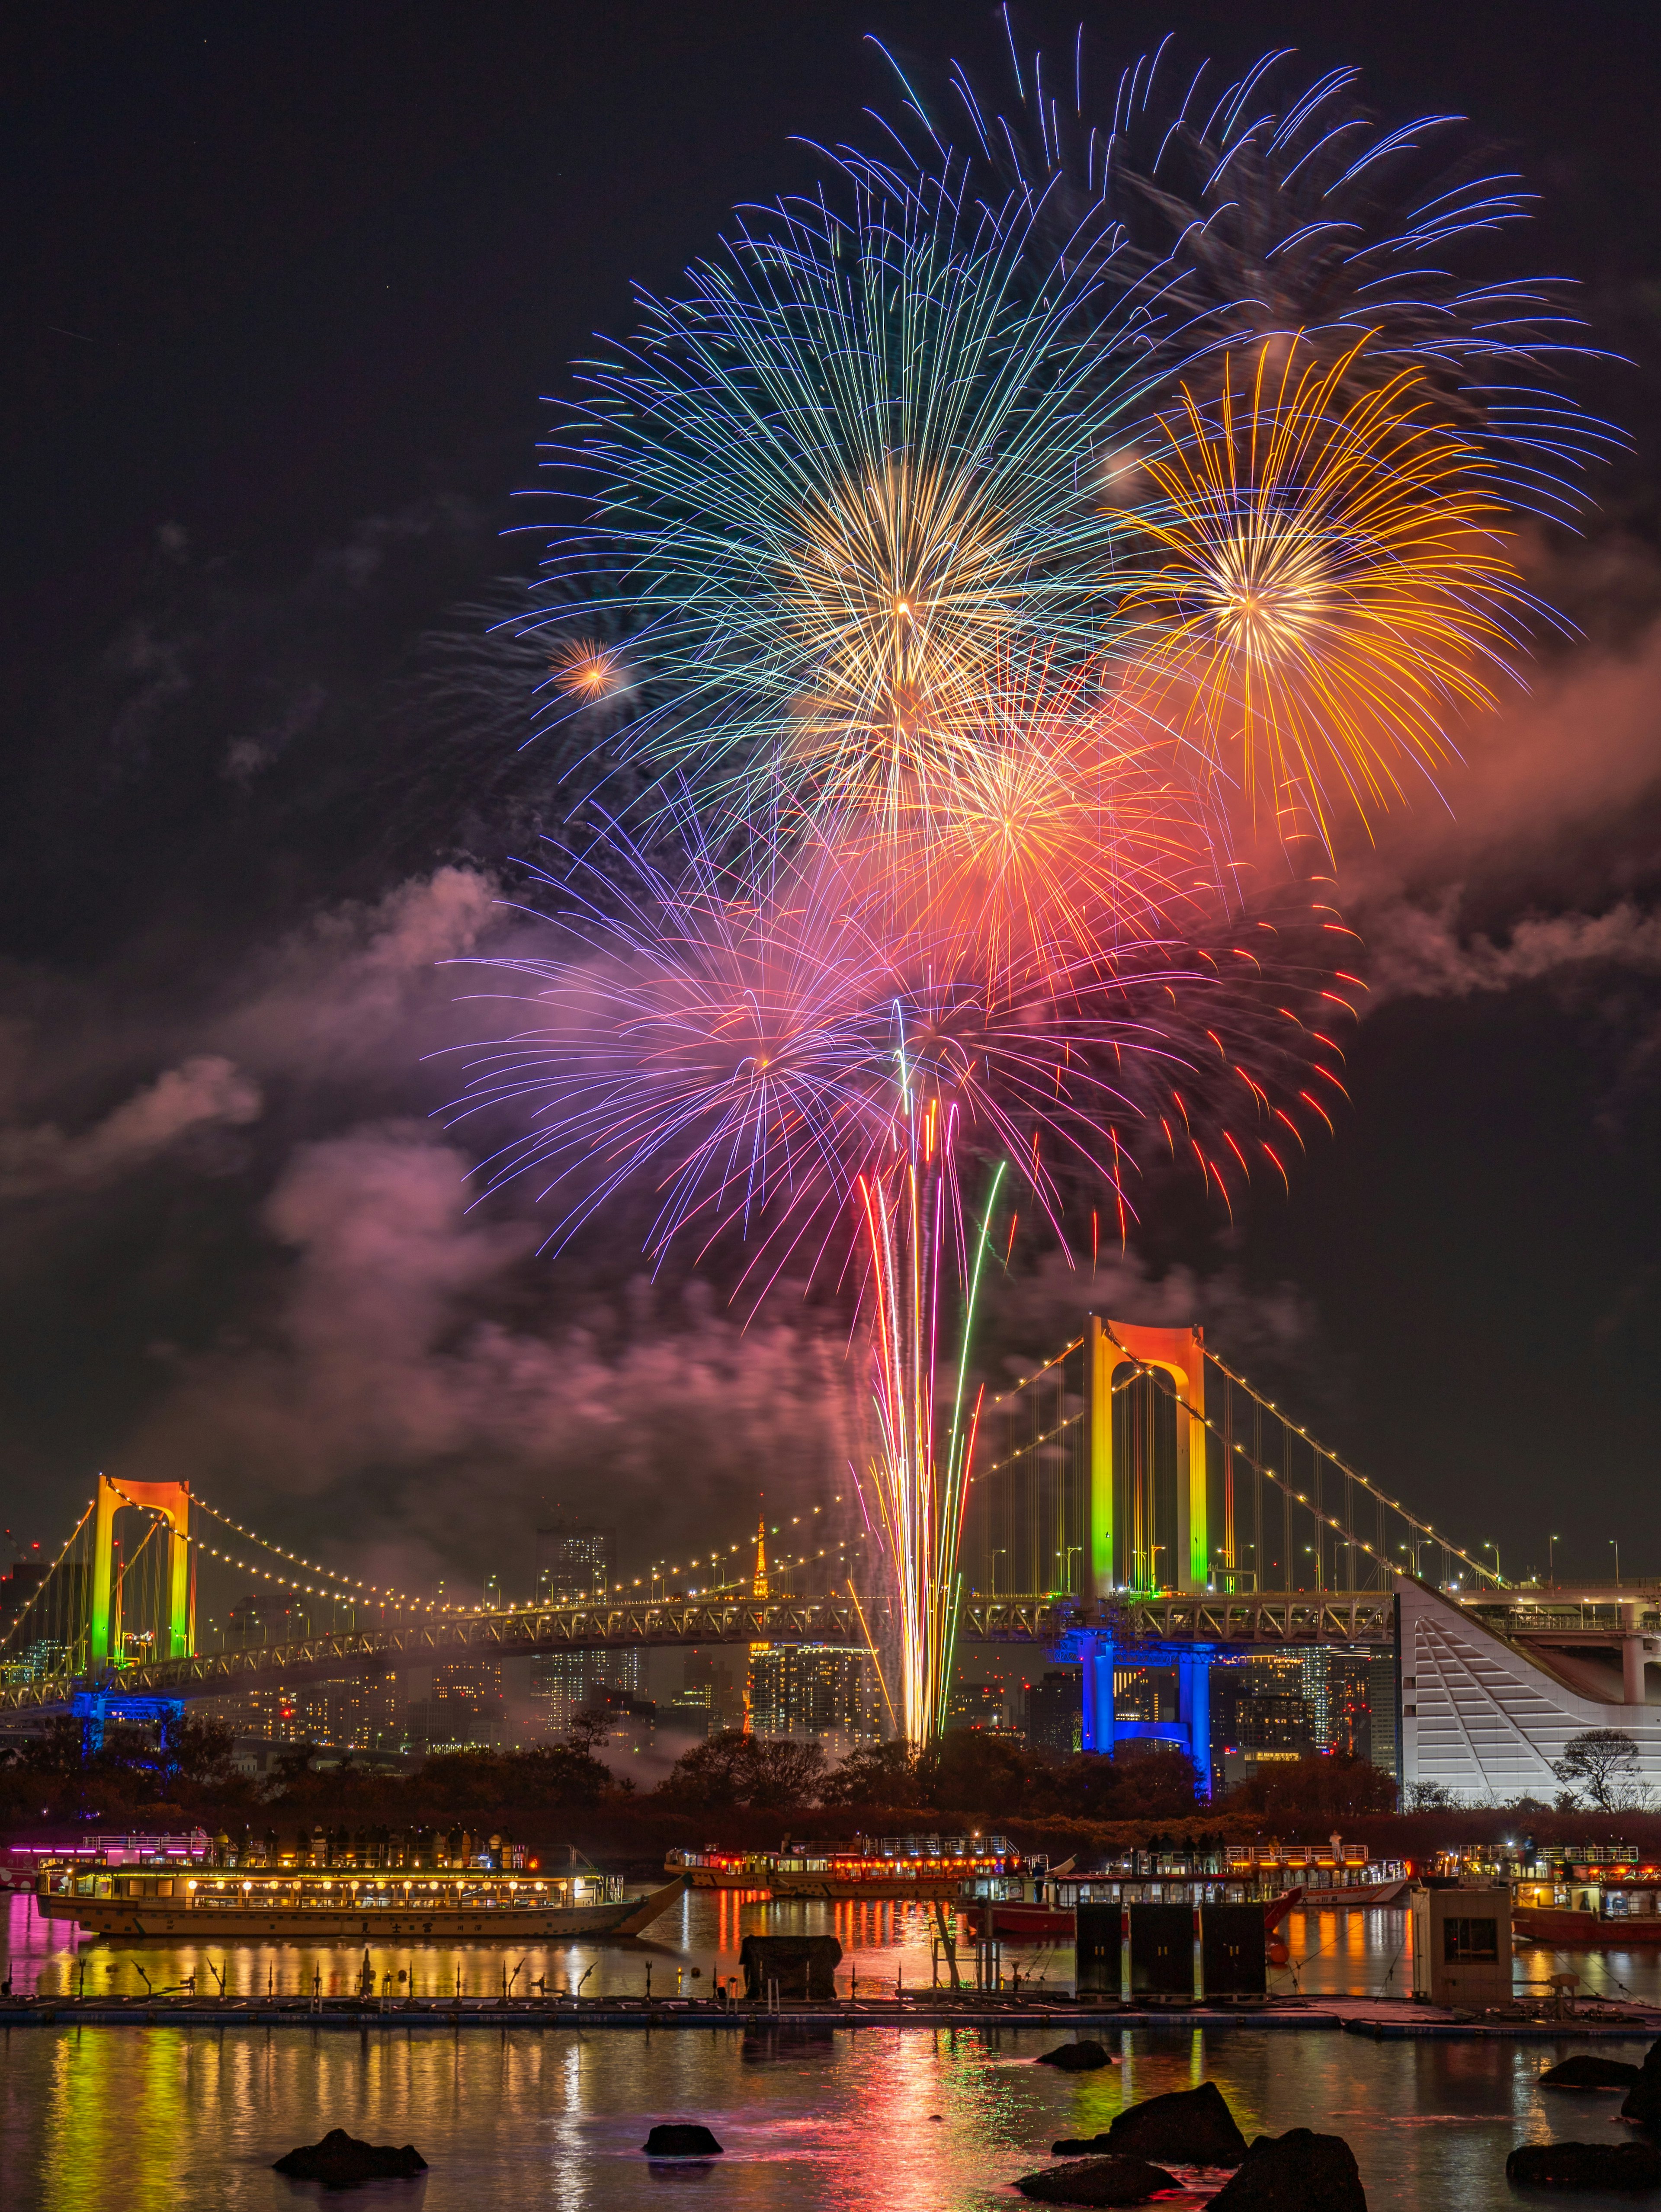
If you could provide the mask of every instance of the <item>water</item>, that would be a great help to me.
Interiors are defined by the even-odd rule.
[[[1518,2142],[1567,2135],[1625,2141],[1612,2098],[1567,2098],[1537,2090],[1536,2075],[1575,2043],[1371,2041],[1327,2032],[1133,2030],[1109,2039],[1123,2063],[1106,2075],[1066,2076],[1031,2063],[1056,2030],[816,2032],[659,2031],[170,2028],[11,2029],[0,2046],[0,2203],[10,2212],[230,2212],[321,2204],[325,2193],[271,2173],[271,2158],[337,2124],[377,2142],[415,2142],[432,2168],[419,2182],[377,2184],[350,2203],[418,2212],[630,2212],[636,2207],[753,2208],[759,2212],[1015,2212],[1012,2179],[1044,2163],[1051,2139],[1104,2128],[1124,2103],[1210,2077],[1221,2086],[1247,2135],[1304,2124],[1345,2134],[1357,2153],[1372,2211],[1482,2212],[1518,2202],[1504,2180],[1504,2155]],[[648,1960],[660,1993],[698,1965],[701,1989],[735,1965],[738,1937],[751,1927],[837,1932],[864,1982],[928,1984],[930,1954],[923,1915],[904,1905],[788,1905],[693,1893],[641,1942],[550,1947],[526,1969],[563,1988],[588,1971],[587,1991],[641,1993]],[[229,1950],[90,1943],[15,1898],[4,1929],[16,1988],[72,1989],[84,1955],[88,1990],[137,1990],[140,1964],[160,1988],[194,1969],[210,1991],[210,1958],[232,1990],[355,1984],[362,1948],[251,1947]],[[1405,1972],[1403,1914],[1292,1915],[1293,1972],[1306,1992],[1378,1990]],[[493,1991],[515,1961],[499,1949],[370,1952],[375,1970],[414,1972],[417,1988]],[[702,2118],[727,2146],[714,2164],[648,2165],[638,2148],[654,2120]],[[1655,1989],[1661,1962],[1579,1954],[1570,1969]],[[1518,1978],[1541,1979],[1555,1961],[1524,1952]],[[1599,2051],[1636,2059],[1642,2043],[1598,2043]]]

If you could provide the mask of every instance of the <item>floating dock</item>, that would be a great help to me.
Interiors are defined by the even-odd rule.
[[[361,2032],[492,2030],[703,2030],[795,2036],[878,2027],[1116,2032],[1130,2029],[1351,2033],[1374,2039],[1473,2038],[1551,2040],[1653,2037],[1661,2031],[1661,2007],[1600,2004],[1566,2018],[1505,2013],[1463,2016],[1408,2000],[1347,1997],[1271,2000],[1261,2004],[1115,2005],[1051,1998],[993,1998],[982,1992],[928,1991],[873,2000],[721,2003],[705,2000],[602,1998],[503,2002],[496,1998],[324,1999],[44,1997],[0,2001],[0,2028],[37,2027],[307,2027]]]

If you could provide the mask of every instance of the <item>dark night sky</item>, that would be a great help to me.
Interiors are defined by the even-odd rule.
[[[425,1575],[439,1558],[514,1572],[539,1499],[605,1507],[642,1558],[709,1524],[734,1535],[757,1482],[813,1498],[840,1462],[838,1356],[787,1312],[744,1341],[697,1285],[643,1292],[615,1238],[551,1272],[513,1211],[461,1217],[459,1158],[428,1120],[446,1079],[420,1057],[462,1033],[433,961],[489,933],[497,876],[550,801],[539,761],[431,706],[432,635],[496,574],[527,571],[534,448],[570,358],[714,240],[734,201],[770,198],[812,173],[800,139],[855,136],[887,80],[863,33],[930,64],[954,51],[1001,94],[1002,28],[978,5],[403,5],[83,8],[14,10],[0,39],[8,300],[0,910],[0,1516],[30,1538],[64,1532],[94,1468],[186,1472],[257,1524]],[[1351,1459],[1516,1571],[1561,1531],[1560,1566],[1658,1570],[1661,1175],[1661,605],[1653,425],[1661,343],[1657,20],[1624,5],[1314,6],[1094,9],[1097,82],[1169,28],[1226,68],[1284,44],[1308,70],[1354,60],[1384,114],[1458,110],[1511,149],[1544,198],[1525,260],[1579,277],[1597,337],[1634,365],[1587,372],[1586,397],[1633,432],[1585,543],[1540,546],[1538,571],[1583,626],[1447,778],[1452,823],[1427,799],[1347,870],[1346,892],[1370,939],[1377,1000],[1352,1053],[1354,1110],[1281,1200],[1262,1192],[1235,1232],[1182,1208],[1116,1291],[1148,1318],[1189,1308]],[[1081,1297],[1050,1269],[1006,1297],[987,1357],[1044,1350]],[[1026,33],[1070,53],[1075,9],[1031,8]]]

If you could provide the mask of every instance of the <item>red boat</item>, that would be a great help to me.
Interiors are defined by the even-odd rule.
[[[1513,1881],[1512,1930],[1517,1936],[1558,1948],[1653,1949],[1661,1947],[1661,1868],[1626,1860],[1582,1860],[1568,1855],[1551,1864],[1548,1876],[1526,1875]]]

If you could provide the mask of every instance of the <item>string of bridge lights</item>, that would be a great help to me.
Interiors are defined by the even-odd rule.
[[[1238,1375],[1214,1353],[1208,1351],[1205,1355],[1232,1382],[1293,1431],[1342,1473],[1402,1516],[1412,1528],[1462,1560],[1475,1571],[1503,1587],[1504,1577],[1471,1559],[1459,1546],[1450,1541],[1384,1493],[1366,1476],[1310,1435],[1308,1431],[1280,1412],[1274,1403],[1262,1397],[1243,1376]]]
[[[1196,1409],[1177,1394],[1172,1385],[1171,1395],[1181,1408],[1257,1474],[1266,1476],[1287,1498],[1305,1505],[1315,1521],[1334,1530],[1344,1541],[1360,1549],[1383,1567],[1395,1571],[1389,1559],[1367,1540],[1349,1532],[1337,1519],[1323,1512],[1305,1493],[1295,1491],[1276,1471],[1256,1459],[1241,1443],[1226,1437],[1210,1416]],[[1360,1474],[1349,1468],[1298,1425],[1287,1419],[1270,1401],[1261,1398],[1243,1378],[1235,1376],[1218,1359],[1217,1366],[1288,1428],[1293,1429],[1306,1443],[1382,1503],[1390,1504],[1409,1523],[1491,1581],[1500,1578],[1470,1559],[1458,1546],[1451,1543],[1391,1501]],[[1157,1385],[1163,1382],[1161,1371],[1132,1354],[1109,1333],[1111,1341],[1141,1376],[1153,1377]]]
[[[398,1609],[455,1616],[493,1613],[526,1613],[541,1609],[535,1601],[499,1606],[447,1604],[350,1577],[277,1545],[241,1523],[194,1492],[191,1503],[252,1543],[337,1587],[318,1588],[283,1572],[255,1565],[187,1531],[176,1531],[188,1545],[253,1578],[268,1580],[287,1589],[339,1602],[356,1603],[364,1597]],[[698,1571],[706,1563],[702,1560],[656,1567],[650,1577],[635,1577],[635,1588],[645,1582]],[[161,1509],[132,1498],[112,1480],[110,1486],[126,1505],[166,1518]],[[61,1561],[94,1510],[90,1504],[58,1557]],[[809,1564],[808,1553],[777,1562],[780,1571]],[[713,1584],[715,1591],[739,1587],[738,1583]],[[742,1548],[736,1541],[727,1548],[733,1553]],[[774,1525],[768,1533],[777,1536],[781,1527]],[[800,1524],[800,1516],[793,1517],[792,1526]]]
[[[995,1395],[992,1401],[994,1405],[1001,1404],[1007,1397],[1012,1397],[1056,1366],[1083,1344],[1086,1339],[1081,1335],[1074,1340],[1029,1376],[1019,1378],[1005,1392]]]
[[[24,1622],[34,1610],[57,1570],[60,1566],[94,1512],[95,1501],[89,1500],[82,1515],[70,1532],[39,1587],[0,1638],[0,1649],[21,1630]]]
[[[1003,1460],[993,1462],[979,1472],[978,1480],[995,1473],[1005,1470],[1018,1460],[1050,1443],[1084,1419],[1086,1408],[1082,1408],[1063,1419],[1050,1430],[1041,1434],[1009,1453]],[[1124,1381],[1110,1385],[1110,1395],[1117,1396],[1141,1378],[1140,1373],[1125,1377]],[[1075,1349],[1084,1340],[1079,1339],[1068,1350]],[[1025,1384],[1017,1384],[1014,1389],[1018,1390]],[[1067,1356],[1062,1352],[1057,1358]],[[1037,1379],[1030,1376],[1026,1381]]]

